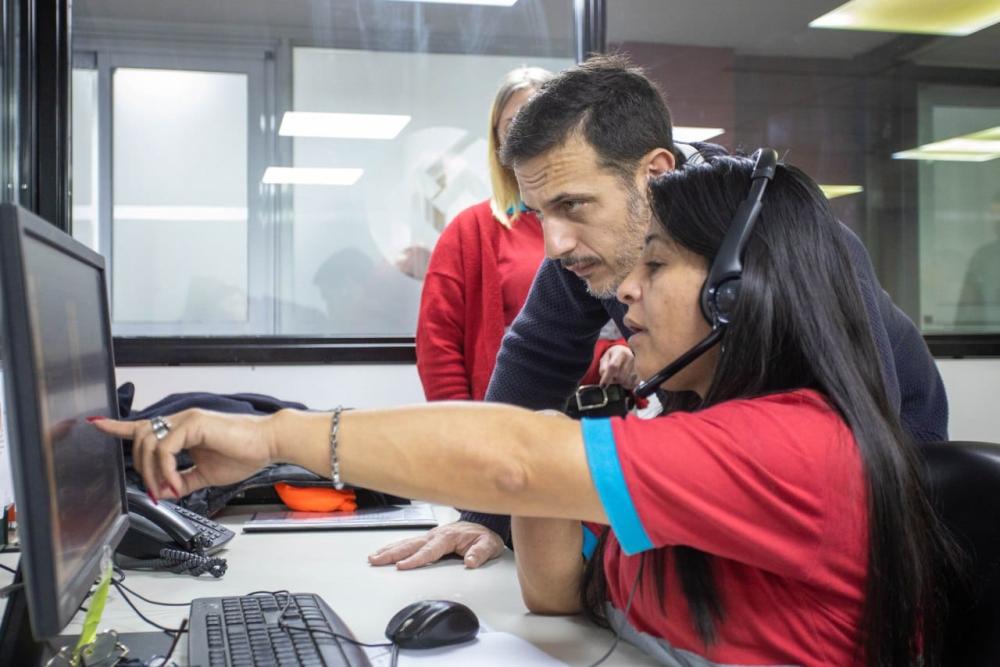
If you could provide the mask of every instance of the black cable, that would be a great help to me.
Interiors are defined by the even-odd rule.
[[[15,569],[5,565],[1,564],[0,565],[0,569],[6,570],[7,571],[13,574],[17,574]]]
[[[187,617],[181,621],[180,627],[171,644],[166,654],[161,663],[162,667],[169,667],[170,659],[172,656],[180,639],[182,633],[186,632],[188,621]]]
[[[182,627],[181,629],[168,628],[153,621],[146,617],[135,605],[121,587],[119,582],[112,580],[113,583],[126,602],[141,619],[148,624],[159,629],[172,636],[175,634],[180,634],[188,631]]]
[[[179,574],[189,574],[193,576],[199,576],[207,572],[216,578],[223,577],[228,567],[227,562],[225,558],[207,556],[179,549],[167,548],[160,550],[160,558],[138,559],[119,556],[118,562],[121,567],[127,569],[136,569],[168,571]]]
[[[15,592],[24,588],[24,582],[16,582],[18,583],[13,583],[0,588],[0,598],[4,598]]]
[[[361,647],[372,648],[384,648],[397,646],[393,642],[373,643],[368,643],[362,642],[354,638],[347,636],[322,628],[313,628],[284,625],[282,621],[281,627],[285,630],[307,632],[311,634],[317,633],[333,637]]]
[[[369,648],[383,648],[394,645],[390,643],[369,644],[348,636],[343,635],[324,628],[317,628],[290,626],[285,623],[284,617],[291,605],[292,601],[292,594],[286,590],[283,590],[272,593],[276,599],[279,594],[284,594],[286,597],[284,604],[280,609],[277,621],[278,627],[283,630],[290,633],[293,631],[305,632],[312,636],[315,634],[319,634],[333,637],[342,655],[347,655],[340,643],[342,640],[354,645]]]
[[[116,586],[121,588],[138,598],[150,604],[162,606],[173,606],[186,607],[190,606],[190,602],[175,603],[156,601],[148,598],[121,583],[121,579],[114,582]]]
[[[284,621],[284,617],[293,600],[292,595],[289,591],[285,590],[284,593],[286,597],[285,602],[280,611],[278,617],[277,622],[278,628],[286,631],[290,631],[290,626],[285,625]],[[333,636],[339,651],[346,657],[343,648],[340,644],[340,636],[336,633],[322,629],[317,629],[317,631],[322,630]],[[313,633],[313,628],[305,628],[311,637]],[[277,593],[274,597],[277,598]]]
[[[273,595],[276,599],[278,595],[286,595],[285,603],[279,611],[278,624],[281,629],[289,631],[294,631],[307,632],[311,634],[318,633],[333,637],[336,639],[343,640],[356,645],[369,648],[383,648],[395,645],[391,642],[377,643],[368,643],[362,642],[354,638],[331,631],[324,628],[314,628],[291,626],[286,624],[284,618],[285,614],[291,605],[292,595],[286,589],[275,591],[256,591],[246,594],[247,596],[260,595]]]
[[[623,618],[621,626],[614,629],[615,637],[610,647],[604,655],[595,662],[591,663],[588,667],[597,667],[606,661],[612,654],[619,644],[621,637],[621,630],[628,622],[628,614],[631,608],[635,594],[636,594],[645,562],[642,558],[623,613]]]

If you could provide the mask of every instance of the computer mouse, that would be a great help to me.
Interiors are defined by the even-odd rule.
[[[466,642],[475,638],[479,630],[479,622],[474,612],[464,604],[446,600],[425,600],[408,605],[394,615],[387,625],[385,633],[386,637],[403,649],[417,649],[438,647]]]

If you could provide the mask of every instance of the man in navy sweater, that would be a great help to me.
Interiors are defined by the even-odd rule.
[[[670,115],[660,92],[641,72],[619,57],[600,57],[563,72],[545,85],[519,112],[509,131],[501,159],[515,170],[524,203],[537,211],[542,220],[546,254],[524,306],[503,341],[485,400],[539,409],[560,409],[586,370],[597,335],[610,316],[627,338],[631,334],[621,321],[627,308],[615,299],[615,291],[638,258],[651,214],[645,196],[647,179],[682,166],[685,162],[708,159],[724,150],[709,144],[689,146],[673,143]],[[858,238],[844,227],[854,262],[854,275],[843,278],[857,280],[872,323],[888,394],[909,434],[917,441],[947,440],[947,401],[940,375],[918,330],[878,284],[869,256]],[[509,536],[509,517],[464,512],[459,522],[433,529],[423,536],[394,543],[373,554],[369,560],[376,565],[395,563],[401,569],[420,567],[453,553],[463,557],[466,567],[474,568],[502,553]]]

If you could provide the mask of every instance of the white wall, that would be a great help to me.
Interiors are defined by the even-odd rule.
[[[1000,359],[942,359],[937,361],[949,397],[950,419],[949,431],[951,440],[972,440],[1000,442]]]
[[[141,408],[170,393],[198,390],[222,393],[255,392],[301,402],[315,409],[329,408],[339,404],[360,408],[400,405],[424,402],[415,366],[403,364],[387,365],[218,367],[128,367],[117,369],[118,382],[133,381],[136,386],[135,408]],[[950,435],[953,440],[982,440],[1000,442],[1000,359],[958,360],[938,360],[950,401]]]
[[[135,408],[140,409],[171,393],[198,391],[221,393],[253,392],[270,395],[285,400],[301,402],[314,409],[329,409],[339,404],[362,408],[391,406],[425,402],[415,365],[405,364],[379,365],[228,366],[222,367],[187,366],[177,367],[125,367],[117,369],[118,384],[131,380],[136,386]]]

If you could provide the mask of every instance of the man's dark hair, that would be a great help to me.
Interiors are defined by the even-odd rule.
[[[640,159],[655,148],[664,148],[681,158],[673,143],[671,116],[662,93],[640,68],[633,66],[624,56],[612,55],[597,57],[563,72],[544,84],[536,95],[520,110],[510,128],[504,144],[501,157],[504,164],[510,167],[538,156],[562,144],[575,132],[579,132],[597,153],[600,166],[631,178]]]

